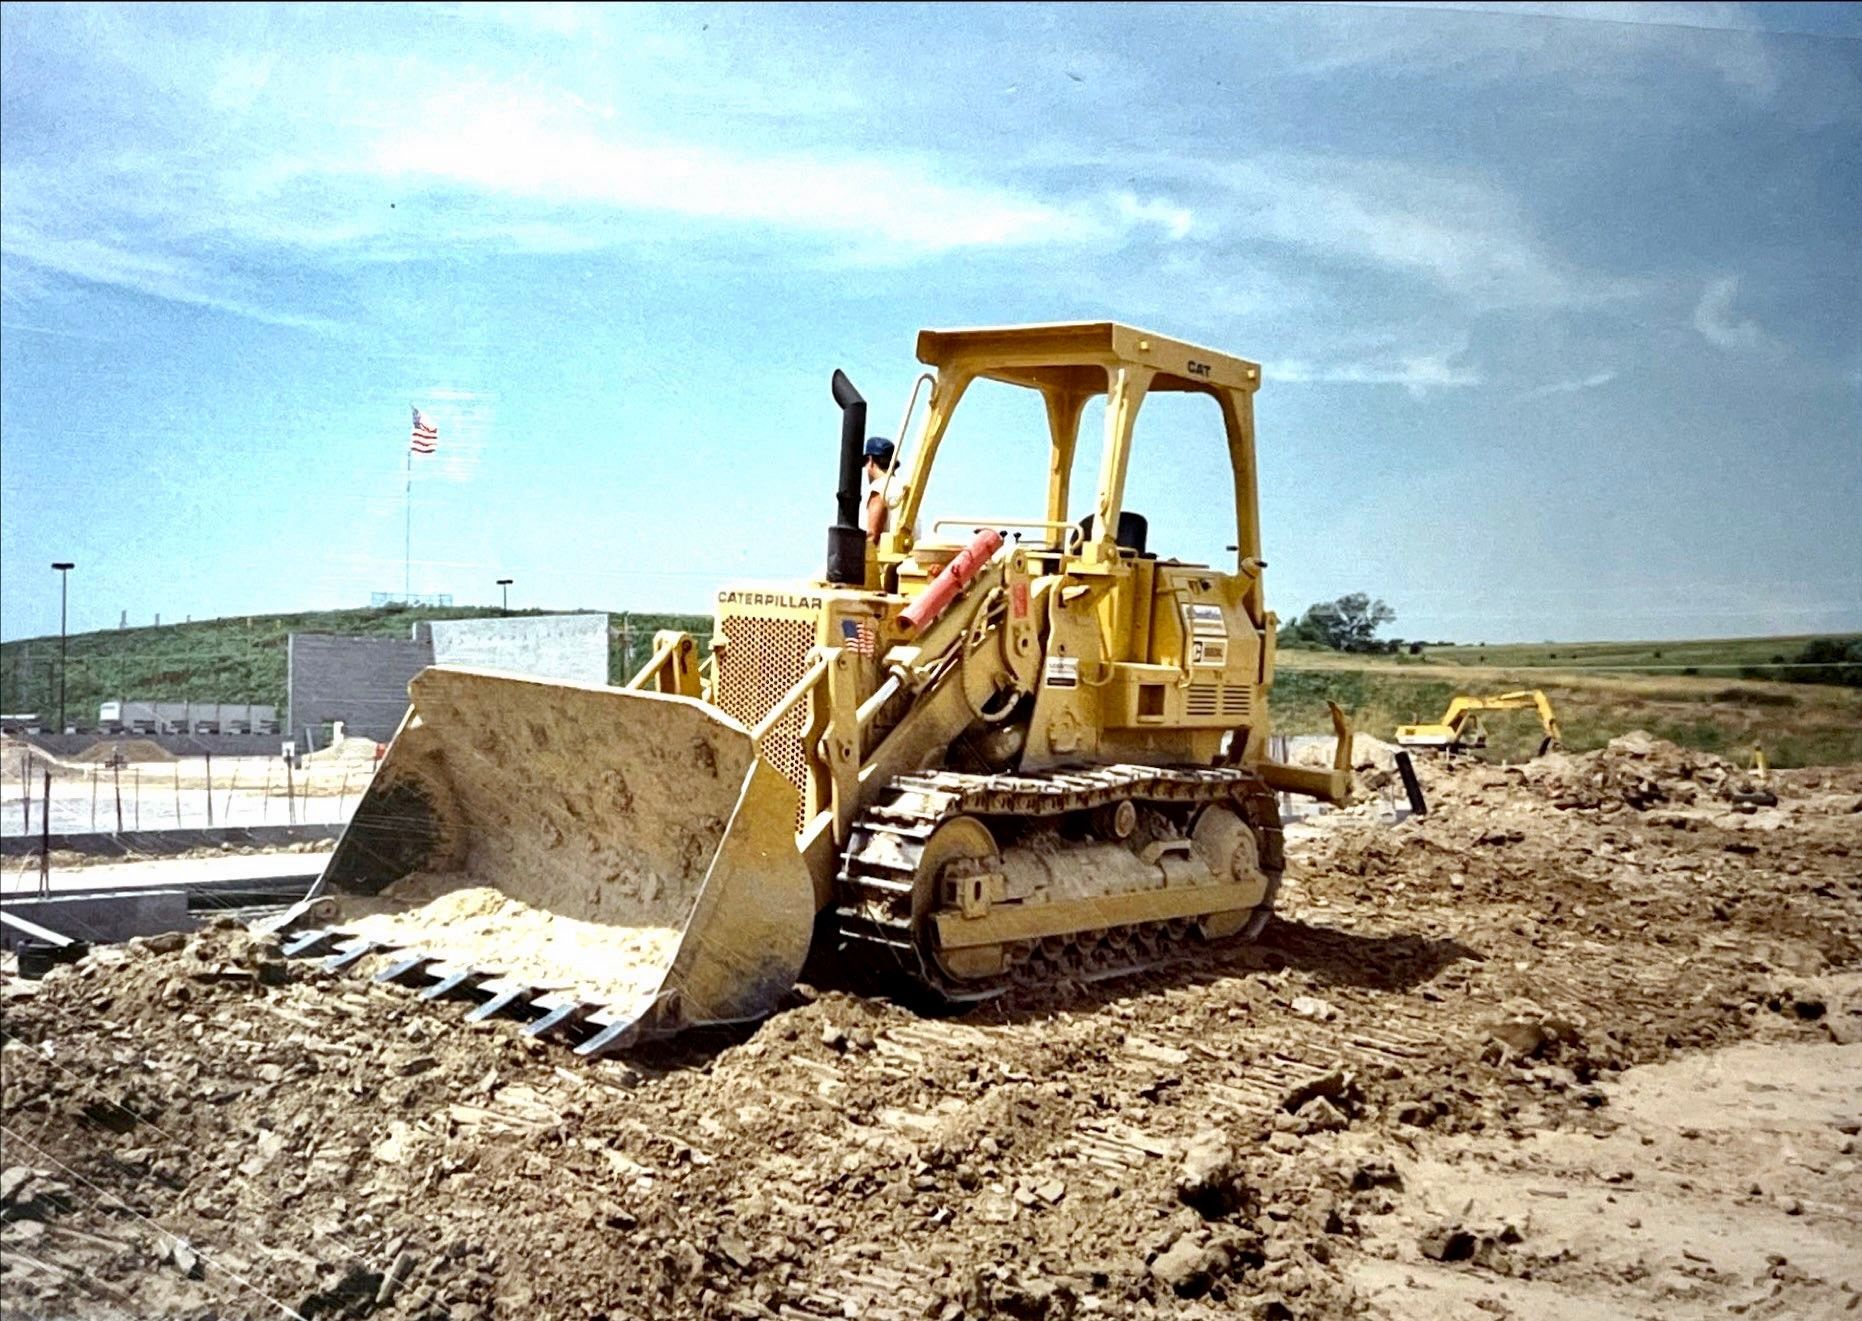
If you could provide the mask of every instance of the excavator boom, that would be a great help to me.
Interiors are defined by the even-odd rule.
[[[1438,722],[1399,726],[1395,732],[1398,745],[1410,748],[1444,750],[1452,752],[1485,745],[1485,734],[1477,718],[1480,712],[1532,709],[1538,713],[1544,735],[1539,750],[1540,754],[1562,746],[1562,732],[1549,700],[1542,690],[1521,690],[1489,696],[1456,695],[1451,701],[1442,718]]]

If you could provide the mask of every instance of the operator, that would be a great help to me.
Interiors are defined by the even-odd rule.
[[[870,436],[864,444],[865,473],[868,484],[864,524],[869,542],[877,545],[883,533],[890,529],[902,497],[902,486],[896,483],[888,484],[887,477],[892,467],[895,448],[892,440],[883,436]]]

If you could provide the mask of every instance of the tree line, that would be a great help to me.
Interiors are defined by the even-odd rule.
[[[1381,599],[1375,599],[1364,593],[1351,593],[1332,601],[1312,605],[1296,619],[1282,625],[1276,639],[1278,646],[1301,645],[1355,653],[1390,653],[1402,650],[1403,639],[1378,639],[1378,631],[1396,620],[1396,611]]]

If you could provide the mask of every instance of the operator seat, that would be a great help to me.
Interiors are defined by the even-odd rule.
[[[1122,549],[1130,552],[1140,558],[1154,558],[1146,553],[1148,530],[1148,520],[1142,515],[1130,510],[1120,510],[1114,542]],[[1095,537],[1096,513],[1090,513],[1081,519],[1079,524],[1084,540],[1091,540]]]

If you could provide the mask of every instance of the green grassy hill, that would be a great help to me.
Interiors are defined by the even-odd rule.
[[[386,607],[276,615],[255,615],[70,635],[67,718],[83,727],[95,722],[98,704],[107,700],[251,702],[286,706],[286,638],[291,632],[409,637],[415,622],[498,616],[496,607]],[[51,636],[0,643],[0,710],[57,718],[59,638]],[[626,614],[633,655],[622,654],[623,615],[610,612],[610,682],[619,682],[648,657],[655,628],[683,628],[707,637],[711,626],[708,615]],[[554,613],[529,609],[512,615]]]
[[[1433,648],[1429,657],[1360,656],[1289,648],[1280,650],[1272,704],[1276,728],[1293,734],[1330,732],[1325,701],[1337,701],[1361,731],[1389,740],[1396,725],[1439,719],[1453,695],[1543,689],[1554,705],[1569,749],[1581,751],[1599,747],[1615,736],[1640,728],[1679,744],[1744,761],[1756,742],[1777,766],[1862,763],[1862,688],[1732,677],[1751,665],[1754,652],[1795,654],[1806,638],[1647,644],[1591,644],[1485,648],[1455,648],[1452,660]],[[1519,760],[1533,754],[1542,733],[1532,711],[1486,715],[1490,759]],[[1678,655],[1684,659],[1680,670],[1657,669]],[[1638,658],[1651,672],[1635,672]]]
[[[1777,638],[1679,642],[1432,647],[1422,656],[1357,656],[1284,647],[1272,700],[1276,726],[1286,732],[1328,732],[1325,700],[1338,700],[1363,731],[1388,739],[1396,724],[1437,718],[1454,694],[1544,688],[1557,708],[1570,747],[1583,751],[1637,727],[1684,745],[1742,758],[1757,741],[1780,766],[1862,762],[1862,689],[1740,678],[1751,667],[1798,654],[1808,638]],[[70,638],[68,714],[81,726],[94,722],[98,703],[114,699],[285,703],[286,636],[293,631],[407,637],[415,621],[493,616],[495,608],[414,608],[366,609],[243,617],[77,634]],[[55,635],[0,644],[0,710],[56,717],[58,640]],[[628,614],[633,655],[622,655],[622,614],[610,613],[610,680],[618,683],[645,661],[656,628],[680,628],[708,637],[708,616]],[[1493,757],[1522,758],[1536,747],[1540,730],[1529,712],[1488,717]]]
[[[1842,643],[1862,642],[1862,634],[1841,634],[1655,642],[1610,642],[1429,646],[1420,657],[1402,657],[1406,662],[1440,665],[1575,669],[1658,674],[1740,675],[1783,680],[1791,679],[1793,663],[1809,642],[1826,639]]]

